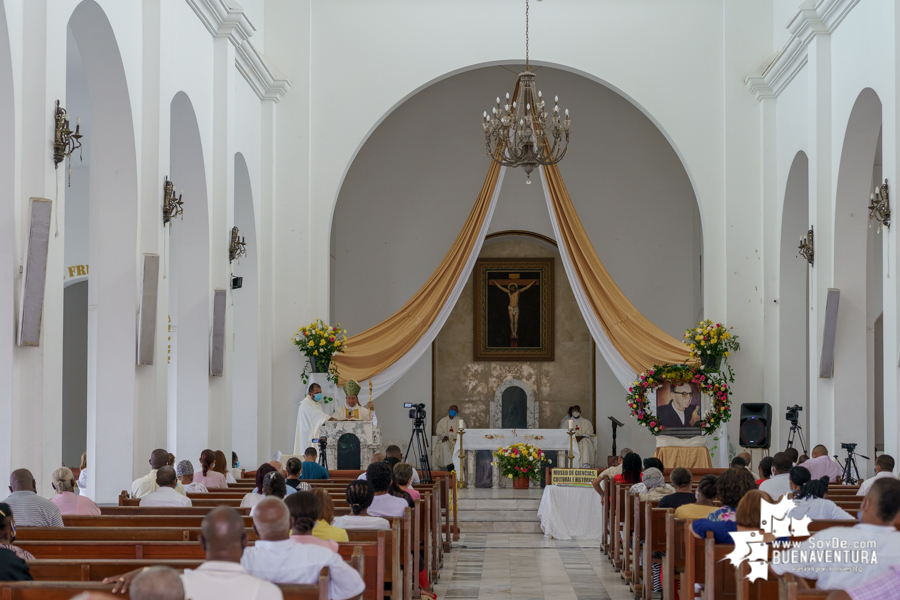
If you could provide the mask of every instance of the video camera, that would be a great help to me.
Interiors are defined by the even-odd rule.
[[[409,408],[409,418],[418,421],[424,421],[426,417],[425,403],[414,404],[412,403],[404,403],[404,408]]]
[[[799,418],[799,412],[803,410],[803,407],[797,405],[787,407],[785,419],[789,421],[795,426],[798,424]]]
[[[842,448],[846,450],[850,453],[852,454],[857,446],[857,443],[841,443],[841,448]]]

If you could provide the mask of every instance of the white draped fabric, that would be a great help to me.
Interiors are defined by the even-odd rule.
[[[615,348],[602,326],[597,316],[594,312],[581,285],[564,243],[558,243],[558,249],[568,279],[583,317],[599,350],[619,382],[627,389],[635,380],[637,376],[635,371]],[[540,168],[540,178],[552,224],[555,239],[559,242],[562,238],[557,217],[554,210],[544,169]]]
[[[601,497],[591,487],[566,487],[549,485],[544,488],[543,496],[537,514],[541,521],[541,527],[544,534],[553,538],[563,540],[586,539],[598,540],[602,538],[603,530]]]
[[[431,345],[447,320],[471,274],[488,231],[501,189],[506,167],[501,167],[487,213],[480,230],[478,240],[473,246],[465,266],[445,302],[439,314],[427,331],[409,351],[390,366],[371,378],[373,386],[372,399],[376,398],[387,390],[405,374]],[[362,386],[361,398],[367,398],[368,380],[358,382]],[[345,396],[343,390],[339,388],[336,394],[336,398],[339,404],[344,402]]]

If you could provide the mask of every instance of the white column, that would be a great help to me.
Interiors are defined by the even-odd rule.
[[[243,463],[252,469],[264,458],[274,454],[273,439],[273,346],[278,332],[274,331],[273,310],[275,285],[273,278],[273,235],[274,228],[273,215],[276,181],[276,101],[264,100],[261,106],[261,133],[260,178],[257,249],[259,255],[258,266],[259,314],[258,363],[259,367],[257,403],[257,453],[252,462],[244,462],[244,457],[240,457]]]

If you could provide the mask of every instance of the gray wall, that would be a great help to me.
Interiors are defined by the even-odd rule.
[[[513,90],[519,68],[489,67],[455,75],[420,91],[387,116],[362,147],[343,181],[332,224],[332,321],[339,321],[352,335],[378,323],[398,310],[430,276],[456,237],[474,203],[489,167],[480,120],[482,112],[492,106],[495,98]],[[655,125],[627,100],[602,85],[575,74],[546,67],[537,71],[538,86],[547,98],[560,95],[560,108],[570,108],[573,130],[568,156],[559,164],[566,186],[595,248],[613,278],[631,300],[650,320],[678,339],[696,320],[701,308],[699,216],[693,190],[678,157]],[[526,230],[553,237],[549,215],[539,181],[527,187],[522,171],[509,169],[489,231]],[[431,357],[426,353],[403,379],[376,402],[385,440],[409,438],[409,425],[402,401],[431,401]],[[597,421],[611,414],[630,425],[623,390],[605,364],[597,364]],[[619,441],[652,451],[653,440],[631,425],[620,432]],[[608,451],[606,427],[601,431],[600,456]],[[560,268],[557,280],[565,276]]]
[[[79,467],[80,459],[86,447],[87,407],[87,341],[88,323],[87,316],[88,294],[88,281],[80,281],[64,288],[63,347],[63,400],[62,459],[69,467]]]

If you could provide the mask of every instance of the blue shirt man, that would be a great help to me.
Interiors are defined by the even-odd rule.
[[[302,464],[302,469],[300,475],[300,479],[329,479],[329,474],[327,469],[317,463],[317,452],[315,448],[309,446],[304,453],[304,461]]]

